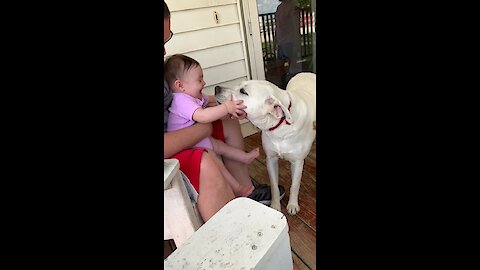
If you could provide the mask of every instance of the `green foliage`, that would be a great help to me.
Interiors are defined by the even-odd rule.
[[[312,6],[311,5],[311,0],[298,0],[298,5],[300,8],[304,8]]]

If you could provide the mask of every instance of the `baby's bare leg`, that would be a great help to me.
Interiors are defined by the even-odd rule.
[[[211,141],[213,146],[213,150],[218,154],[223,156],[229,159],[234,160],[241,162],[245,164],[250,164],[253,160],[259,156],[259,148],[256,148],[249,152],[248,153],[242,150],[229,145],[220,140],[210,137],[210,141]]]
[[[238,149],[245,151],[244,139],[242,134],[240,125],[239,120],[235,119],[228,119],[222,121],[223,131],[226,143],[231,146],[233,146]],[[243,186],[251,186],[252,182],[249,174],[248,165],[238,161],[223,157],[223,159],[225,166],[229,171]]]
[[[254,186],[253,185],[245,186],[240,185],[240,184],[225,167],[220,157],[215,154],[211,155],[216,157],[216,159],[217,163],[223,176],[227,181],[231,187],[236,197],[242,196],[243,197],[250,195],[253,190],[254,190]]]

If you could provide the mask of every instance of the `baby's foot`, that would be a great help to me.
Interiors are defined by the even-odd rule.
[[[255,189],[253,185],[245,187],[240,186],[236,192],[234,192],[237,197],[246,197],[252,193],[254,189]]]
[[[243,163],[248,164],[250,164],[253,160],[259,156],[259,148],[257,147],[250,152],[245,154],[243,161]]]

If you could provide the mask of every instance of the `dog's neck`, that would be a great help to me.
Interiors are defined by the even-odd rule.
[[[279,93],[283,93],[279,96],[276,97],[280,100],[281,103],[282,101],[282,104],[290,104],[291,102],[291,98],[287,90],[285,90],[281,89],[283,90]]]

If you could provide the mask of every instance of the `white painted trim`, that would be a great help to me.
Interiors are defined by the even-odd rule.
[[[265,80],[264,64],[263,59],[263,54],[261,46],[260,31],[259,27],[258,14],[256,3],[256,0],[244,0],[240,2],[242,2],[244,12],[240,14],[243,16],[242,25],[246,24],[248,28],[246,37],[247,41],[248,54],[245,54],[248,56],[247,61],[252,71],[250,79]]]
[[[245,21],[244,21],[240,4],[240,2],[237,6],[237,11],[239,15],[240,21],[239,19],[241,34],[242,36],[243,50],[245,57],[245,66],[247,73],[247,78],[251,79],[252,77],[252,71],[249,62],[249,55],[247,51],[248,41],[244,40],[247,36],[245,32]]]

